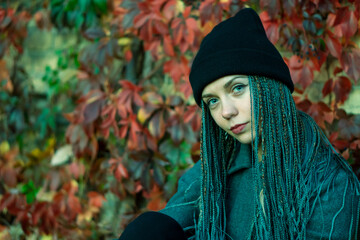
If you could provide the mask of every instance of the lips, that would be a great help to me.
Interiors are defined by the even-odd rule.
[[[248,123],[243,123],[245,124],[238,124],[230,128],[230,130],[235,134],[237,134],[241,133]]]

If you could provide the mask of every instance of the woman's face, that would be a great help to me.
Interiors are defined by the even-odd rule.
[[[251,116],[250,93],[248,77],[243,75],[230,75],[218,79],[205,87],[202,93],[202,99],[207,105],[213,118],[219,127],[235,138],[240,142],[244,144],[248,144],[252,142],[251,129]]]

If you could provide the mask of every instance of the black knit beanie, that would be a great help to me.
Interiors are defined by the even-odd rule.
[[[220,23],[203,39],[198,52],[193,62],[190,74],[190,81],[193,91],[194,97],[198,105],[201,106],[201,97],[203,89],[210,83],[224,76],[240,74],[245,75],[255,75],[268,77],[283,82],[293,93],[294,87],[289,70],[278,51],[268,39],[258,14],[252,8],[246,8],[241,10],[234,16]]]

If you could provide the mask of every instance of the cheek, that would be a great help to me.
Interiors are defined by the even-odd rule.
[[[213,119],[218,126],[224,130],[225,130],[224,127],[224,120],[221,115],[222,114],[220,114],[215,111],[216,112],[212,111],[210,112]]]

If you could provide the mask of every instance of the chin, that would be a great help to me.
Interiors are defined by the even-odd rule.
[[[244,133],[242,134],[233,136],[234,138],[242,144],[251,144],[253,142],[251,136],[251,134],[249,133]]]

